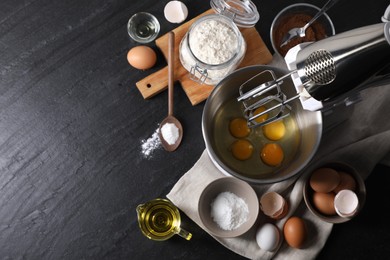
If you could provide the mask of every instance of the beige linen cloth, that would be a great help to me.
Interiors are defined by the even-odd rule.
[[[289,203],[289,211],[287,216],[275,223],[281,232],[286,219],[293,215],[303,217],[308,229],[308,236],[304,248],[300,249],[291,248],[284,241],[275,252],[268,252],[259,248],[255,239],[256,230],[265,221],[259,213],[259,221],[244,235],[234,238],[225,238],[213,237],[227,248],[236,253],[250,259],[314,259],[323,247],[332,230],[333,224],[325,222],[315,216],[307,209],[303,199],[302,190],[303,184],[309,173],[309,169],[328,161],[340,161],[348,163],[357,169],[364,179],[369,175],[377,163],[383,163],[390,166],[390,85],[366,89],[362,91],[362,101],[345,109],[348,113],[344,120],[335,126],[323,132],[320,146],[307,168],[295,177],[286,181],[274,184],[253,186],[259,196],[268,191],[276,191],[283,195]],[[213,180],[226,176],[218,170],[210,159],[206,149],[194,166],[179,179],[167,196],[176,206],[201,227],[205,229],[200,220],[197,207],[200,194],[207,184]],[[324,124],[333,117],[338,117],[337,112],[323,118]]]

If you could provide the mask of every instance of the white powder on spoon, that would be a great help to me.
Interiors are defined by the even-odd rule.
[[[161,145],[161,141],[159,137],[159,128],[157,128],[152,135],[147,139],[142,140],[141,143],[142,154],[143,154],[145,158],[147,158],[151,156],[154,150],[158,149]],[[179,137],[179,129],[172,123],[167,123],[163,125],[161,129],[161,133],[165,141],[170,145],[171,145],[175,144]]]
[[[161,131],[162,135],[165,141],[170,145],[171,145],[175,144],[179,137],[179,130],[174,123],[166,123],[162,126]]]

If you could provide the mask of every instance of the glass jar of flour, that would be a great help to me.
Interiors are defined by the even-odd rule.
[[[244,58],[246,50],[246,43],[238,27],[245,28],[253,27],[259,19],[259,14],[255,5],[249,0],[211,0],[211,5],[216,13],[203,16],[194,22],[182,39],[179,47],[180,59],[182,65],[190,74],[191,79],[203,84],[214,85],[231,72],[235,70]]]

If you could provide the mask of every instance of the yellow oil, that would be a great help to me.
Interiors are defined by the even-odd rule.
[[[167,239],[171,237],[178,232],[178,229],[180,229],[181,218],[177,208],[170,202],[164,199],[155,199],[155,200],[142,204],[137,207],[138,218],[139,226],[143,234],[150,239],[162,241]]]

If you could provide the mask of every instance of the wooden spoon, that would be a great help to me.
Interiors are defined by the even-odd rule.
[[[173,116],[173,99],[174,95],[173,94],[174,86],[173,82],[174,78],[174,49],[175,35],[172,30],[168,35],[169,44],[168,47],[168,115],[161,123],[159,129],[159,137],[163,147],[167,151],[171,152],[176,150],[180,144],[182,139],[183,134],[183,130],[182,126],[180,122],[177,118]],[[169,134],[173,134],[170,137],[174,138],[176,130],[178,130],[178,135],[174,142],[175,143],[168,143],[174,141],[172,140],[168,140],[164,139],[164,135],[162,129],[168,126],[169,126],[168,130]]]

